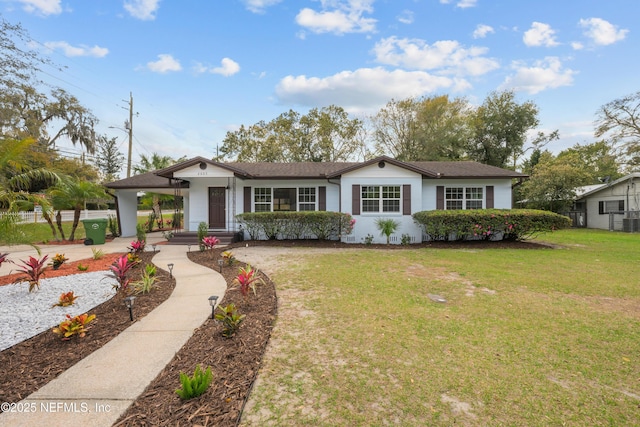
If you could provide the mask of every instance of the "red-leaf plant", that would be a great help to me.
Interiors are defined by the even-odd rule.
[[[7,258],[9,254],[10,253],[3,253],[5,254],[0,253],[0,267],[4,262],[8,262],[11,263],[11,261]]]
[[[213,249],[214,246],[220,243],[220,240],[214,236],[207,236],[202,239],[202,243],[206,249]]]
[[[125,291],[130,281],[126,276],[128,272],[136,263],[130,261],[128,255],[122,255],[111,265],[110,270],[114,275],[118,283],[113,287],[118,291]]]
[[[250,265],[247,265],[246,268],[241,267],[238,274],[232,283],[239,285],[242,296],[246,299],[249,293],[249,289],[253,290],[254,294],[256,293],[255,285],[258,283],[265,284],[262,278],[258,277],[258,271],[253,269]]]
[[[144,251],[145,246],[146,242],[144,241],[137,240],[131,242],[131,247],[130,245],[129,250],[136,254],[138,254]]]
[[[25,281],[29,283],[29,292],[32,292],[36,286],[39,290],[41,277],[44,276],[46,268],[45,263],[48,258],[48,255],[46,255],[40,259],[29,256],[28,261],[20,260],[22,267],[17,270],[20,272],[25,274],[25,276],[20,277],[14,281],[14,283],[25,282]]]

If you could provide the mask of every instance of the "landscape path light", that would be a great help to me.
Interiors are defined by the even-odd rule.
[[[221,257],[220,259],[218,259],[219,272],[222,273],[222,270],[224,261]]]
[[[133,321],[133,309],[134,301],[136,297],[134,296],[127,296],[129,297],[125,297],[124,300],[125,304],[129,311],[130,316],[130,320]]]
[[[169,263],[168,266],[168,267],[170,274],[170,278],[173,278],[172,273],[172,272],[174,265],[173,263]]]
[[[152,244],[152,248],[154,253],[156,252],[156,248],[157,244],[153,243],[155,244]]]
[[[214,319],[214,315],[216,303],[218,299],[218,297],[217,295],[213,295],[208,298],[210,306],[212,307],[212,313],[211,318]]]
[[[191,250],[191,244],[186,245],[188,246],[188,252],[192,251]]]

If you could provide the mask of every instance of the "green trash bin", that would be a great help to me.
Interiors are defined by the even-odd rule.
[[[106,232],[108,220],[103,218],[99,218],[95,219],[88,219],[82,220],[85,230],[86,237],[85,241],[85,245],[101,244],[105,243]]]

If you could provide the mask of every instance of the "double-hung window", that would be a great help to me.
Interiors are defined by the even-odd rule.
[[[316,187],[286,188],[256,187],[254,190],[254,200],[255,212],[271,212],[294,211],[313,211],[317,210]]]
[[[483,187],[447,187],[445,193],[445,209],[450,210],[460,210],[464,209],[468,210],[473,209],[482,209],[484,201],[484,191]]]
[[[361,193],[362,213],[399,213],[401,204],[401,186],[361,186]]]

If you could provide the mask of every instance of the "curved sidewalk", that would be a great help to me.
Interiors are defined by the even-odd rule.
[[[15,405],[17,412],[0,414],[0,426],[74,426],[81,425],[96,426],[111,426],[165,367],[193,333],[212,313],[207,297],[218,294],[220,302],[226,290],[226,281],[217,272],[189,261],[185,246],[162,245],[152,260],[159,268],[166,269],[168,263],[174,263],[173,274],[176,280],[176,287],[169,298],[145,317],[136,321],[128,328],[104,346],[91,354],[34,393]],[[111,252],[119,252],[119,243],[108,247],[104,245],[92,246]],[[81,254],[80,249],[65,247],[62,251],[69,257],[70,252]],[[86,249],[89,254],[83,258],[91,257],[91,249]]]

